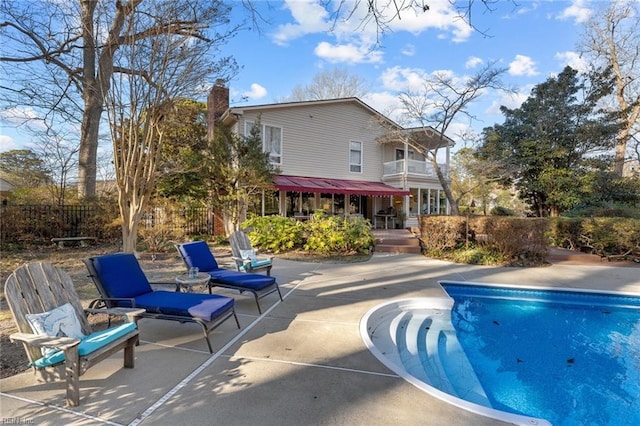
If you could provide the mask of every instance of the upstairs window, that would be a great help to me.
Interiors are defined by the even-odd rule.
[[[270,163],[276,165],[282,165],[282,128],[266,125],[262,125],[260,134],[262,139],[263,152],[268,153]],[[245,122],[245,136],[249,135],[254,124],[253,122]]]
[[[263,130],[262,134],[263,140],[263,151],[269,153],[269,159],[272,164],[280,165],[282,161],[282,129],[278,127],[263,125]]]
[[[354,141],[350,141],[350,149],[349,160],[350,172],[358,173],[362,173],[362,142]]]

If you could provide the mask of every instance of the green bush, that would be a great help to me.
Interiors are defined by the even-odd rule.
[[[361,218],[343,218],[336,216],[325,216],[322,214],[314,214],[312,220],[305,222],[305,229],[306,241],[303,248],[307,251],[319,254],[324,254],[339,253],[343,254],[356,253],[367,253],[374,242],[374,239],[369,222]]]
[[[321,212],[312,215],[311,220],[303,222],[288,217],[276,216],[254,217],[243,223],[243,227],[246,231],[252,243],[261,250],[276,253],[298,250],[303,250],[317,254],[338,254],[367,253],[374,242],[369,221],[360,218],[348,219],[332,216],[326,216]]]
[[[596,218],[584,220],[582,224],[582,233],[581,237],[585,244],[589,244],[594,249],[595,253],[603,256],[632,254],[640,255],[640,220],[625,218]]]
[[[245,221],[242,226],[254,246],[266,252],[279,253],[290,251],[301,247],[303,243],[303,223],[290,218],[277,215],[271,216],[256,216]]]
[[[549,224],[547,235],[547,239],[550,245],[557,247],[566,248],[572,250],[580,250],[583,245],[581,236],[582,232],[582,223],[584,219],[580,218],[574,218],[556,217],[554,218],[548,218]]]
[[[636,219],[619,217],[615,218],[570,218],[560,217],[558,218],[549,218],[550,225],[548,235],[549,244],[559,247],[593,252],[602,256],[621,255],[631,252],[637,256],[640,252],[640,220]]]
[[[499,206],[495,206],[497,207],[492,208],[490,212],[491,215],[496,216],[515,216],[515,212],[505,207]]]

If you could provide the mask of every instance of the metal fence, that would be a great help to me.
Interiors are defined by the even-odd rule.
[[[7,244],[14,243],[50,244],[51,238],[89,236],[107,240],[117,240],[121,238],[121,232],[117,207],[113,205],[65,205],[61,206],[49,205],[0,205],[0,247],[5,248]],[[147,211],[139,225],[139,230],[146,230],[161,226],[170,230],[179,230],[186,235],[214,235],[214,211],[205,207],[188,208],[184,207],[169,208],[153,207]]]

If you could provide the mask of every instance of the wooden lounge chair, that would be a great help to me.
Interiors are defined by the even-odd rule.
[[[249,292],[253,294],[260,314],[262,313],[259,301],[262,298],[276,291],[282,301],[283,300],[280,290],[275,278],[259,274],[241,272],[220,268],[213,254],[205,241],[195,241],[187,243],[177,244],[176,247],[188,269],[194,267],[198,267],[199,271],[208,273],[211,277],[209,284],[209,290],[211,293],[211,287],[216,286],[238,290],[241,294],[245,292]]]
[[[144,308],[145,312],[140,317],[183,322],[193,322],[199,324],[202,328],[209,352],[214,353],[208,336],[212,331],[228,319],[233,317],[239,329],[240,325],[235,311],[233,298],[218,295],[199,293],[184,293],[176,291],[153,291],[151,284],[142,270],[136,257],[130,253],[118,253],[84,259],[87,269],[101,296],[95,302],[110,307],[127,307]]]
[[[267,276],[269,276],[273,265],[273,257],[259,257],[256,250],[254,250],[248,237],[241,229],[232,233],[230,240],[233,258],[236,263],[237,271],[250,272],[256,272],[264,270],[266,271]]]
[[[79,406],[79,377],[90,367],[124,348],[124,368],[134,368],[134,348],[138,340],[138,331],[134,319],[144,311],[140,309],[118,309],[114,310],[94,309],[83,309],[71,279],[68,274],[59,268],[47,263],[31,263],[19,267],[8,278],[5,285],[5,295],[19,332],[10,335],[10,340],[22,342],[37,379],[41,381],[51,381],[65,377],[67,382],[66,403],[70,406]],[[93,332],[85,313],[106,313],[112,315],[123,315],[128,317],[128,322],[105,330]],[[34,333],[33,327],[40,328],[40,333],[49,331],[51,335]],[[77,337],[66,337],[71,334]]]

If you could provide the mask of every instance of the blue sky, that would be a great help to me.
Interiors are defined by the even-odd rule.
[[[331,10],[324,9],[316,0],[259,1],[255,3],[269,23],[262,23],[259,31],[252,29],[243,30],[223,50],[222,54],[234,56],[241,68],[239,74],[229,82],[232,105],[252,105],[270,103],[288,96],[296,85],[308,85],[318,73],[336,68],[343,69],[367,82],[371,91],[362,100],[380,112],[398,111],[398,94],[431,73],[445,71],[458,78],[472,74],[489,61],[498,61],[499,66],[509,68],[502,81],[519,89],[517,95],[506,95],[500,92],[487,92],[472,107],[477,119],[471,126],[478,132],[483,128],[503,121],[499,106],[517,107],[528,96],[532,87],[559,72],[567,65],[583,70],[585,65],[577,52],[577,44],[586,21],[595,7],[604,5],[602,0],[500,0],[493,11],[488,11],[476,0],[471,23],[482,32],[471,29],[457,17],[448,0],[424,0],[430,10],[417,14],[407,12],[393,22],[376,43],[376,31],[372,23],[362,28],[358,10],[349,21],[331,19]],[[9,118],[0,115],[0,152],[29,145],[30,135],[15,128]],[[466,120],[451,127],[448,135],[454,138],[469,125]],[[234,0],[234,20],[246,15],[239,0]]]
[[[473,105],[473,113],[479,118],[471,125],[476,131],[502,121],[499,106],[517,107],[528,96],[532,87],[559,72],[567,65],[583,70],[585,65],[577,52],[577,44],[585,23],[595,7],[602,6],[602,1],[576,0],[541,1],[523,0],[501,0],[490,13],[476,0],[471,23],[480,31],[475,31],[458,19],[448,0],[424,0],[430,7],[429,11],[420,14],[406,13],[401,20],[392,23],[377,45],[374,25],[356,29],[360,22],[356,17],[349,23],[341,23],[335,31],[329,31],[333,22],[328,11],[312,0],[291,0],[279,3],[270,11],[263,2],[264,15],[272,20],[271,25],[262,27],[262,33],[244,31],[227,47],[243,68],[237,77],[230,82],[232,105],[249,105],[270,103],[288,96],[296,85],[307,85],[317,73],[336,68],[344,69],[366,81],[371,87],[370,93],[362,99],[378,111],[385,112],[398,109],[398,94],[423,77],[437,71],[447,71],[458,77],[472,74],[489,61],[498,61],[498,66],[509,69],[502,81],[517,88],[518,94],[508,96],[500,92],[488,92]],[[463,120],[448,131],[451,138],[468,126],[468,120]]]

